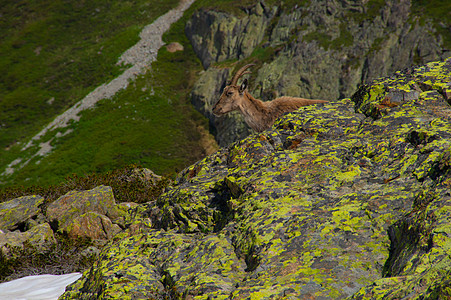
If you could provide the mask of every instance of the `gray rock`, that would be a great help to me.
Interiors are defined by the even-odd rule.
[[[447,88],[451,71],[451,59],[406,70],[361,86],[352,98],[328,103],[317,108],[309,106],[283,116],[268,130],[248,137],[225,148],[185,169],[157,200],[136,206],[130,227],[118,235],[100,254],[97,262],[77,283],[68,287],[61,299],[89,299],[107,296],[111,298],[162,299],[168,298],[255,299],[444,299],[450,298],[451,201],[451,127],[449,105],[439,91]],[[386,105],[390,95],[407,95],[397,106]],[[416,98],[415,86],[424,87]]]
[[[34,196],[26,196],[14,199],[6,202],[0,203],[0,229],[3,230],[12,231],[17,229],[21,226],[24,226],[27,221],[32,218],[38,215],[40,211],[39,206],[43,203],[44,199],[40,196],[32,195]]]
[[[112,222],[117,222],[122,223],[121,213],[116,205],[113,193],[112,188],[108,186],[99,186],[94,189],[86,191],[72,191],[61,197],[47,207],[47,218],[51,221],[55,221],[58,225],[58,231],[63,232],[67,232],[69,236],[76,237],[78,236],[89,237],[93,239],[108,239],[121,230],[120,227]]]
[[[23,248],[25,242],[27,242],[30,246],[34,247],[38,250],[43,250],[51,245],[56,243],[52,229],[48,223],[44,223],[35,226],[31,229],[27,231],[23,232],[17,231],[12,232],[0,233],[0,250],[3,254],[8,255],[10,248]]]

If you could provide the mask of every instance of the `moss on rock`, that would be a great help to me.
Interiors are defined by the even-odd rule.
[[[286,298],[337,299],[388,299],[434,297],[444,297],[450,293],[449,232],[451,193],[451,140],[450,105],[443,92],[451,75],[451,59],[397,73],[392,77],[382,78],[360,88],[352,98],[316,106],[305,107],[282,117],[268,131],[252,135],[198,162],[180,173],[175,183],[156,200],[137,206],[127,221],[129,228],[105,248],[95,266],[68,290],[62,299],[89,299],[95,295],[98,299],[172,298],[265,299]]]
[[[31,219],[37,216],[41,211],[40,206],[44,203],[44,198],[40,196],[36,195],[30,196],[25,196],[13,199],[6,202],[0,203],[0,230],[6,231],[19,229],[19,227],[23,227],[26,222]]]

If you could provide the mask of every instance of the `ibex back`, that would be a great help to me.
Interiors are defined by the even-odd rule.
[[[248,64],[239,69],[230,82],[225,88],[220,98],[213,108],[213,112],[217,117],[233,111],[239,110],[244,117],[245,122],[253,129],[258,132],[262,132],[272,126],[278,117],[287,112],[292,112],[302,106],[328,102],[324,100],[315,100],[285,96],[270,101],[264,102],[253,97],[247,90],[248,84],[248,80],[244,79],[242,84],[237,86],[238,79],[245,74],[251,73],[246,70],[254,64]]]

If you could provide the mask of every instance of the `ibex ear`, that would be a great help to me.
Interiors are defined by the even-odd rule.
[[[248,83],[247,77],[246,79],[244,79],[239,89],[239,93],[242,94],[243,94],[247,87]]]

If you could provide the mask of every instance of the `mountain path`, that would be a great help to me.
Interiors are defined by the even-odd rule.
[[[49,131],[59,128],[65,128],[72,122],[78,122],[80,118],[80,112],[93,107],[100,99],[110,98],[120,91],[128,86],[129,82],[134,80],[138,76],[145,73],[157,56],[159,49],[165,44],[162,40],[163,33],[167,31],[174,22],[181,18],[186,9],[188,9],[195,0],[181,0],[179,5],[158,18],[152,23],[144,27],[140,34],[140,41],[136,44],[124,52],[118,60],[118,64],[131,65],[131,67],[127,69],[120,75],[108,83],[99,86],[85,97],[63,113],[58,116],[30,140],[22,149],[23,152],[34,145]],[[42,142],[38,145],[39,149],[30,159],[21,164],[23,159],[19,158],[10,163],[6,169],[1,175],[11,175],[15,170],[24,166],[34,157],[39,156],[44,156],[51,152],[52,148],[50,144],[55,137],[48,141]]]

